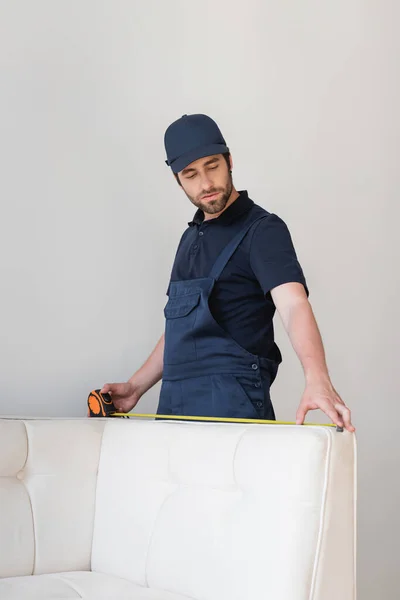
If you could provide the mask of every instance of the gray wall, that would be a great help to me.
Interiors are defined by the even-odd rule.
[[[167,125],[184,113],[203,112],[213,115],[225,133],[235,161],[234,178],[238,189],[247,188],[254,200],[287,221],[310,286],[312,303],[323,335],[333,382],[353,410],[359,444],[359,599],[368,600],[399,598],[398,551],[400,488],[397,479],[399,452],[398,434],[399,280],[397,232],[398,226],[398,109],[399,3],[380,0],[293,1],[172,0],[110,1],[0,1],[1,299],[1,414],[84,416],[88,392],[104,382],[126,380],[143,362],[162,332],[165,292],[176,245],[193,209],[164,164],[163,134]],[[293,420],[303,387],[302,370],[277,319],[277,335],[285,361],[272,392],[278,418]],[[159,386],[142,399],[140,410],[155,410]],[[310,419],[323,421],[323,415],[313,414]]]

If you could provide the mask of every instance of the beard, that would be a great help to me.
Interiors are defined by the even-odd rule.
[[[195,197],[190,196],[185,190],[185,192],[190,201],[199,209],[208,214],[215,214],[224,210],[232,193],[233,186],[232,177],[230,174],[226,184],[224,187],[214,187],[207,190],[203,190],[200,194]],[[213,200],[203,200],[204,196],[210,195],[213,194],[218,194]]]

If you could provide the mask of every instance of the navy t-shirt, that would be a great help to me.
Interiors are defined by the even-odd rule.
[[[289,231],[284,221],[274,214],[268,213],[249,198],[246,191],[241,191],[239,197],[217,218],[204,221],[204,213],[199,209],[183,235],[178,247],[171,275],[171,281],[208,277],[217,258],[227,244],[242,228],[251,211],[254,216],[268,215],[254,226],[246,236],[225,267],[212,292],[209,305],[214,318],[229,334],[234,340],[251,353],[276,361],[281,363],[281,354],[274,340],[273,320],[275,308],[270,292],[274,288],[287,282],[300,282],[309,294],[301,266],[298,261]]]

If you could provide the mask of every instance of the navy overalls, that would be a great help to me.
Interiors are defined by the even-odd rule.
[[[209,308],[209,298],[215,284],[227,263],[253,225],[265,216],[250,215],[242,229],[227,245],[217,259],[208,277],[181,281],[171,281],[168,293],[169,297],[164,313],[166,318],[163,378],[157,414],[172,415],[275,419],[274,411],[271,403],[269,390],[277,372],[278,364],[268,359],[254,355],[239,345],[214,319]]]

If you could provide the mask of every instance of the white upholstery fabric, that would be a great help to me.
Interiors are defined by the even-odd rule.
[[[354,538],[353,515],[353,436],[330,429],[272,425],[240,425],[161,422],[126,423],[113,421],[107,424],[100,463],[92,561],[92,570],[116,574],[141,584],[204,600],[258,598],[261,590],[267,598],[275,600],[308,599],[314,589],[322,600],[337,600],[338,572],[341,580],[341,600],[353,599]],[[329,525],[333,517],[335,526],[344,518],[344,525],[333,531]],[[324,558],[328,552],[331,560]]]
[[[25,424],[21,421],[0,421],[0,577],[31,574],[33,570],[34,554],[34,537],[33,518],[29,495],[19,475],[24,467],[27,457],[27,438]]]
[[[37,574],[61,571],[90,569],[96,484],[102,433],[105,423],[99,420],[22,420],[0,420],[0,458],[2,466],[0,472],[1,509],[0,514],[0,576]]]
[[[51,420],[0,420],[0,577],[0,599],[27,598],[55,598],[120,599],[265,600],[355,600],[355,436],[329,428],[270,425],[99,419]],[[33,573],[58,573],[54,575],[8,578]]]
[[[92,600],[189,600],[186,598],[158,590],[154,590],[138,586],[129,581],[108,575],[88,572],[68,572],[56,574],[0,579],[0,600],[46,600],[77,599]]]

